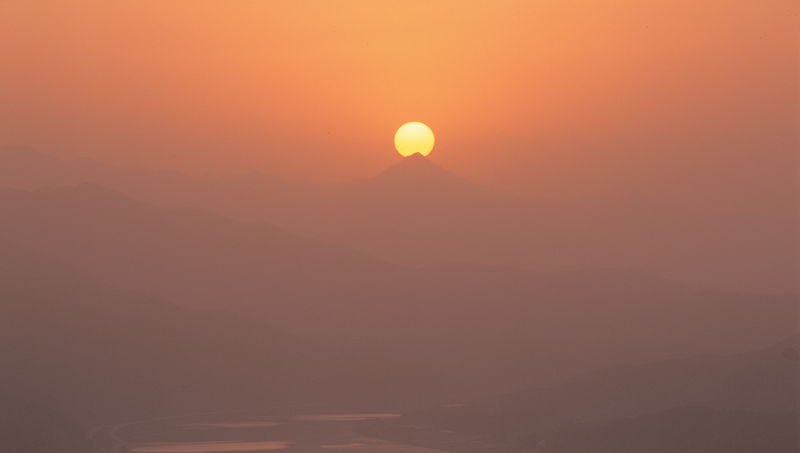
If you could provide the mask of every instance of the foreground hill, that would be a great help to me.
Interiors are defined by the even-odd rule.
[[[183,309],[154,296],[111,288],[58,261],[19,247],[0,238],[0,395],[46,400],[81,419],[99,423],[172,413],[256,407],[303,402],[317,402],[340,398],[363,398],[389,392],[368,368],[350,370],[358,364],[344,360],[293,336],[243,316],[217,311]]]
[[[574,270],[589,268],[634,268],[674,280],[707,287],[771,293],[800,290],[800,219],[798,210],[787,207],[786,215],[776,220],[745,213],[741,215],[711,215],[652,200],[633,198],[615,201],[589,200],[569,202],[530,199],[476,184],[447,171],[421,155],[412,155],[372,178],[341,184],[316,185],[300,181],[292,182],[256,173],[225,176],[191,176],[172,171],[166,172],[147,170],[127,171],[85,159],[66,161],[45,156],[27,148],[0,148],[0,187],[32,189],[73,185],[88,182],[102,184],[141,201],[169,207],[201,207],[243,221],[267,222],[303,236],[352,247],[387,261],[412,266],[429,266],[455,262],[501,265],[544,271]]]
[[[0,396],[0,451],[7,453],[91,453],[97,450],[89,440],[87,429],[76,423],[57,411],[43,404],[31,401]]]
[[[800,346],[800,335],[767,348],[729,356],[702,356],[636,365],[618,365],[571,378],[551,387],[530,389],[481,401],[467,406],[433,408],[405,414],[397,421],[377,423],[363,427],[371,434],[418,444],[453,447],[457,450],[468,450],[476,445],[505,446],[543,452],[637,451],[642,452],[736,451],[764,451],[785,452],[796,451],[800,441],[800,362],[796,353]]]
[[[239,222],[197,209],[168,209],[137,202],[100,186],[84,185],[77,187],[32,191],[0,190],[0,233],[24,246],[58,257],[114,286],[158,295],[188,308],[234,310],[309,339],[394,360],[409,369],[428,370],[407,379],[408,387],[431,388],[431,381],[453,393],[484,394],[550,383],[567,376],[617,362],[636,362],[703,353],[729,353],[763,346],[798,332],[798,295],[761,295],[695,290],[633,271],[589,271],[558,273],[538,273],[501,267],[451,265],[417,270],[389,264],[346,248],[304,239],[270,225]]]
[[[636,365],[616,365],[577,376],[545,388],[532,388],[484,400],[469,406],[435,409],[404,415],[403,421],[410,424],[437,424],[440,428],[468,432],[523,432],[539,426],[595,420],[613,420],[662,411],[672,408],[694,406],[761,411],[766,412],[800,411],[800,364],[788,351],[800,351],[800,336],[794,336],[789,339],[763,349],[730,355],[697,356],[683,359],[658,361]]]
[[[546,435],[530,435],[519,439],[517,444],[521,449],[539,452],[568,453],[612,452],[619,453],[676,453],[680,452],[741,453],[757,452],[764,453],[790,453],[800,450],[800,412],[762,413],[751,411],[698,408],[674,408],[657,414],[643,415],[629,419],[597,425],[584,423],[552,431]]]

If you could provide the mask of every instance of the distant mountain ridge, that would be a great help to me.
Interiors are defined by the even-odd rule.
[[[412,155],[372,178],[341,184],[313,184],[254,173],[224,176],[190,176],[173,171],[136,170],[128,171],[83,159],[66,161],[46,156],[27,148],[0,148],[0,187],[23,189],[68,186],[88,182],[102,184],[138,200],[170,207],[200,207],[238,220],[267,222],[303,236],[352,247],[387,261],[410,266],[428,266],[456,262],[510,266],[542,271],[576,270],[590,268],[633,268],[688,284],[725,289],[777,293],[800,290],[800,222],[799,212],[790,212],[780,220],[747,217],[717,217],[650,200],[629,199],[615,202],[598,200],[568,202],[528,199],[503,190],[478,185],[447,171],[421,155]]]
[[[765,345],[798,331],[798,295],[789,294],[776,296],[694,290],[635,271],[613,270],[538,273],[505,267],[458,264],[421,269],[393,265],[347,248],[304,239],[271,225],[239,222],[203,210],[162,208],[132,200],[97,184],[35,191],[0,190],[0,234],[24,246],[57,257],[116,287],[158,295],[188,308],[219,308],[243,313],[297,335],[365,353],[386,356],[415,370],[433,369],[454,392],[488,394],[556,380],[578,372],[621,361],[635,362],[700,353],[728,353]],[[410,387],[419,384],[409,377]]]

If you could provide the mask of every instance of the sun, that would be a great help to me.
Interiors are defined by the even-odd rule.
[[[431,151],[434,145],[434,136],[432,130],[425,124],[418,122],[410,122],[401,126],[396,132],[394,141],[397,151],[404,156],[408,156],[415,153],[419,153],[424,156],[428,155]]]

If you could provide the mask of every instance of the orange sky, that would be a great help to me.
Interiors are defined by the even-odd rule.
[[[192,173],[262,172],[315,181],[340,181],[372,175],[400,158],[392,146],[395,129],[407,121],[425,121],[437,136],[431,159],[470,179],[535,196],[569,198],[589,196],[614,197],[637,193],[703,208],[781,210],[798,201],[800,99],[798,53],[799,7],[797,0],[661,1],[623,0],[458,1],[117,1],[4,1],[0,3],[0,145],[26,145],[59,157],[85,156],[128,168],[173,168]]]

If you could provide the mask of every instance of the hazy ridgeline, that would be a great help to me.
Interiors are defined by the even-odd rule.
[[[615,200],[591,199],[564,201],[525,198],[504,190],[478,185],[447,171],[419,155],[413,155],[372,178],[341,184],[313,184],[302,181],[290,181],[256,172],[225,176],[204,175],[190,176],[174,171],[124,170],[87,159],[60,160],[26,148],[0,148],[0,186],[29,190],[45,187],[71,186],[87,182],[101,184],[137,200],[168,207],[200,207],[237,220],[270,223],[302,236],[351,247],[386,261],[412,266],[428,266],[459,262],[500,265],[543,271],[577,270],[595,268],[632,268],[687,284],[714,289],[775,293],[800,291],[800,211],[787,205],[776,216],[762,217],[747,213],[713,214],[636,196]]]
[[[372,179],[334,186],[319,186],[256,175],[188,177],[177,173],[123,171],[84,160],[62,162],[21,149],[0,151],[0,390],[0,414],[27,414],[47,426],[68,426],[64,439],[80,438],[81,429],[57,416],[47,418],[32,400],[42,401],[86,427],[170,414],[315,402],[399,400],[440,395],[452,401],[480,401],[465,407],[408,412],[397,422],[362,426],[373,435],[460,451],[479,445],[494,448],[555,448],[551,451],[583,451],[591,444],[620,449],[605,434],[651,431],[654,439],[674,433],[681,420],[708,427],[704,433],[749,433],[743,444],[759,446],[765,436],[783,441],[798,409],[798,362],[793,360],[800,324],[797,288],[797,241],[789,238],[794,218],[774,227],[693,213],[677,208],[642,204],[566,203],[534,201],[470,183],[415,155]],[[765,293],[702,289],[698,282],[718,287],[769,289]],[[698,448],[714,449],[701,434],[683,433]],[[640,269],[681,279],[681,283],[644,273]],[[631,441],[627,447],[648,451],[651,446]]]

